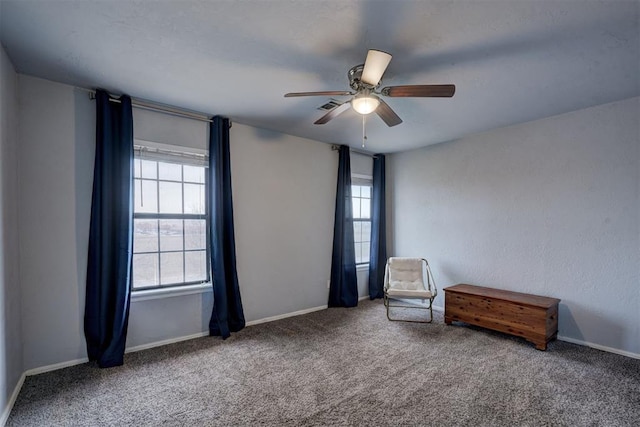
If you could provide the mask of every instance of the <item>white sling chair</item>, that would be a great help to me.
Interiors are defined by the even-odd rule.
[[[437,290],[427,260],[422,258],[408,258],[392,257],[388,259],[385,270],[384,285],[384,304],[386,308],[387,318],[392,321],[402,321],[422,323],[431,323],[433,319],[432,304],[437,294]],[[421,309],[428,309],[430,316],[428,321],[394,319],[390,317],[389,311],[390,307]],[[390,300],[407,300],[410,299],[421,299],[423,304],[407,305],[391,305]]]

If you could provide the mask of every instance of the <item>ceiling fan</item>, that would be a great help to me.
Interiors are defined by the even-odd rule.
[[[402,120],[380,96],[393,97],[452,97],[455,92],[455,85],[451,84],[439,85],[418,85],[388,86],[378,91],[382,77],[393,55],[379,50],[369,49],[365,63],[351,68],[348,73],[349,83],[353,91],[296,92],[284,94],[285,97],[319,96],[353,96],[350,100],[336,107],[320,118],[314,124],[324,124],[351,108],[362,115],[366,115],[374,112],[390,127],[400,124]]]

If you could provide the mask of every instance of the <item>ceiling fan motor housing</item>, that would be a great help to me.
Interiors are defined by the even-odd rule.
[[[360,64],[353,67],[348,71],[348,75],[349,83],[350,87],[357,92],[360,92],[365,90],[372,91],[380,85],[382,81],[381,78],[376,86],[373,86],[364,82],[361,80],[362,74],[364,68],[364,64]]]

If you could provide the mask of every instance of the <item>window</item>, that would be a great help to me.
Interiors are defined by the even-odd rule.
[[[146,147],[136,147],[134,163],[134,218],[133,275],[132,287],[133,291],[201,283],[209,281],[209,247],[207,235],[208,213],[206,199],[206,180],[205,157],[201,155],[158,150],[150,150]]]
[[[371,231],[371,190],[372,188],[370,184],[364,184],[362,185],[352,185],[353,220],[354,228],[354,237],[356,265],[369,264],[369,259]]]

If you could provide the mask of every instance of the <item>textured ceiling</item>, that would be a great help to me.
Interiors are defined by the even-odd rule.
[[[386,98],[387,102],[405,122],[390,129],[375,115],[367,117],[367,151],[395,152],[450,140],[474,133],[640,95],[640,62],[639,1],[536,0],[532,1],[320,1],[210,1],[0,1],[1,41],[18,72],[84,87],[101,87],[111,91],[212,114],[223,114],[237,122],[321,141],[361,146],[362,119],[351,110],[325,125],[312,125],[323,113],[316,109],[329,98],[283,98],[285,92],[300,91],[348,90],[347,69],[364,61],[368,48],[382,49],[394,55],[381,85],[454,83],[458,90],[453,98]]]

